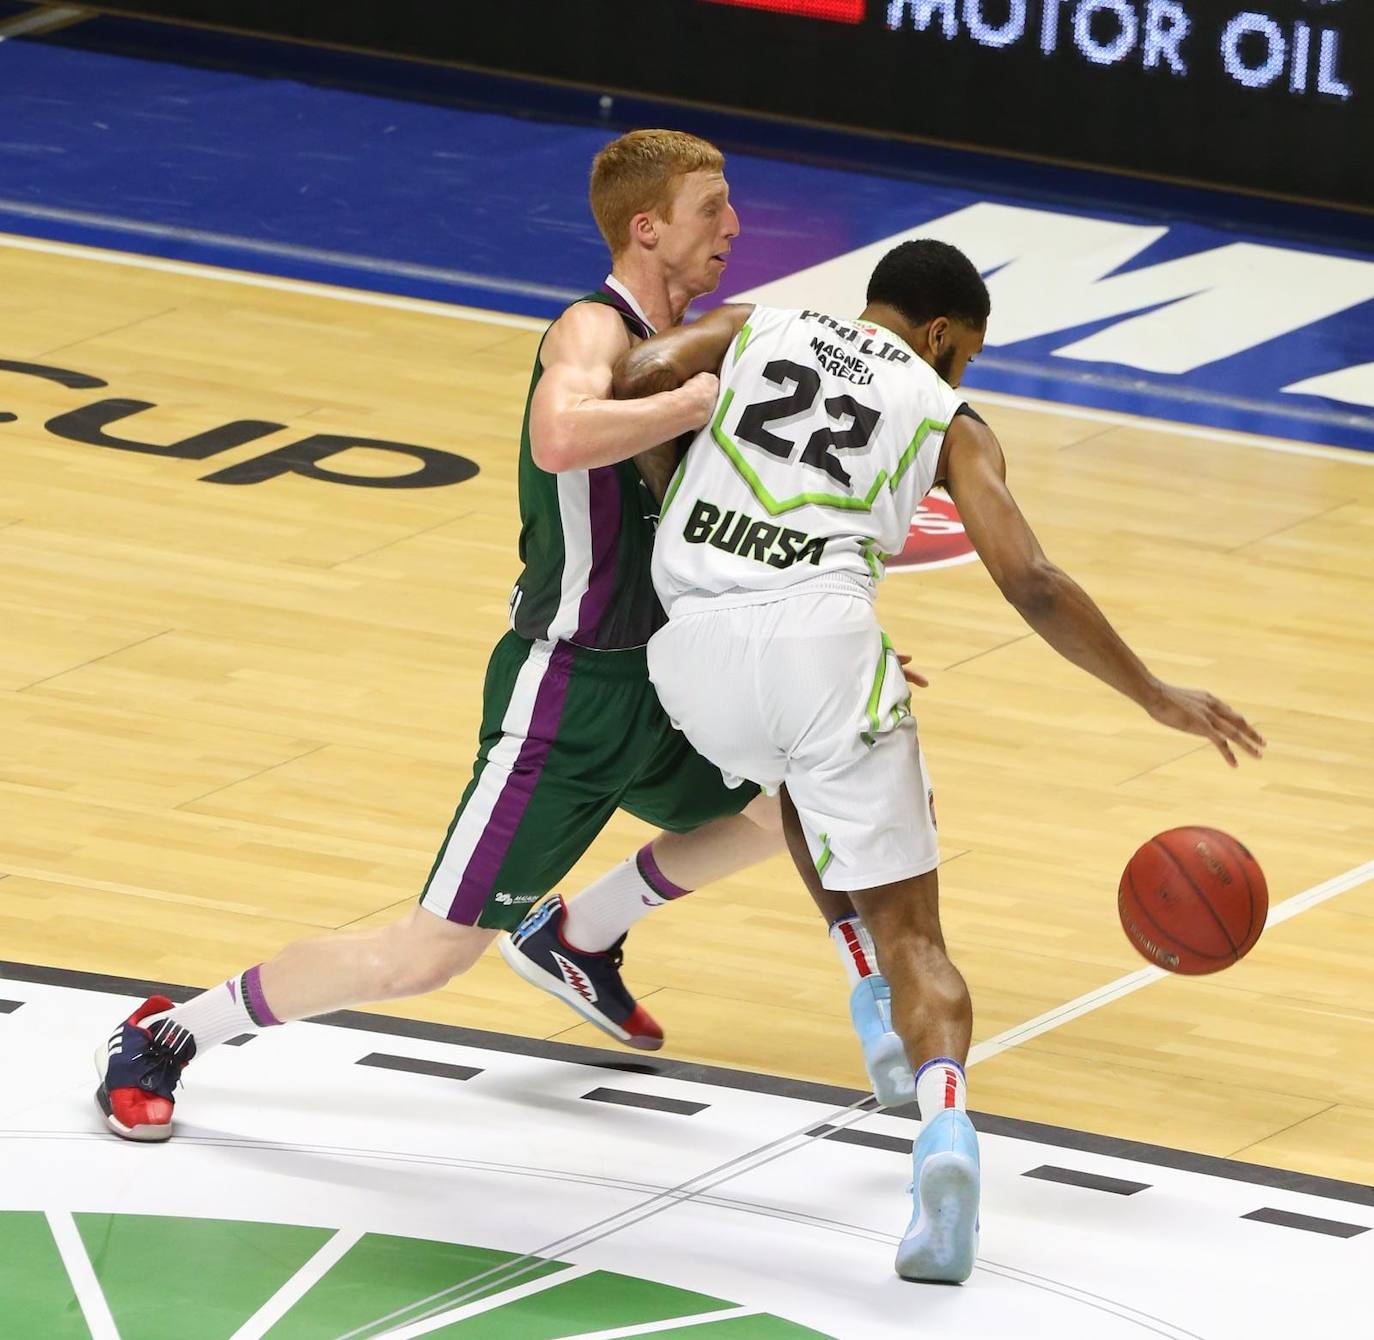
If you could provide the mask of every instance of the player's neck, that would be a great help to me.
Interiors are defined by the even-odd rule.
[[[626,256],[613,263],[612,276],[626,288],[656,331],[666,330],[681,321],[694,294],[679,291],[664,275],[655,272],[651,266],[636,263],[633,257]]]
[[[884,303],[869,303],[860,315],[859,319],[878,325],[894,333],[914,349],[919,347],[919,331],[909,320],[894,308]]]

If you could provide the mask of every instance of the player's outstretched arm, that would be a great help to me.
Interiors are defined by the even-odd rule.
[[[1046,557],[1005,483],[1005,458],[995,437],[985,424],[967,416],[957,416],[945,435],[943,476],[970,539],[1001,592],[1035,631],[1063,656],[1136,702],[1162,724],[1208,738],[1231,766],[1237,765],[1232,743],[1258,759],[1266,742],[1241,715],[1206,691],[1179,688],[1159,681],[1121,638],[1084,590]]]
[[[714,405],[716,387],[686,386],[627,403],[612,399],[612,369],[631,344],[622,319],[611,306],[580,302],[562,315],[546,336],[541,355],[543,372],[531,402],[529,428],[532,455],[539,468],[555,473],[611,465],[705,424]]]
[[[632,348],[618,362],[614,370],[614,393],[618,399],[632,399],[664,393],[679,387],[684,389],[696,382],[710,391],[713,407],[718,382],[715,376],[731,344],[737,337],[753,310],[750,305],[732,304],[715,309],[691,324],[671,328]]]

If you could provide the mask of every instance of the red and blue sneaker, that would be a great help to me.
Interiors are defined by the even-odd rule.
[[[173,1093],[185,1065],[195,1056],[196,1044],[191,1034],[168,1019],[157,1019],[148,1027],[143,1022],[146,1018],[173,1010],[173,1004],[167,997],[155,996],[144,1002],[131,1016],[114,1030],[107,1044],[96,1050],[95,1063],[101,1082],[95,1096],[111,1130],[122,1138],[146,1142],[168,1140],[172,1130]]]
[[[629,993],[621,977],[624,935],[606,951],[590,952],[571,946],[562,934],[567,912],[562,896],[554,896],[531,911],[511,935],[499,941],[499,951],[509,966],[527,982],[567,1003],[584,1018],[626,1046],[644,1050],[657,1050],[663,1046],[663,1032],[659,1025]]]

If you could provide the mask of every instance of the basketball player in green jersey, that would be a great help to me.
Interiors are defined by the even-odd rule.
[[[617,368],[614,388],[624,395],[658,393],[708,370],[720,376],[721,392],[710,426],[692,439],[664,502],[651,572],[669,619],[648,644],[648,667],[663,704],[697,748],[729,774],[785,792],[789,846],[804,881],[847,893],[869,922],[892,987],[892,1014],[914,1070],[922,1128],[913,1149],[912,1216],[895,1258],[898,1274],[915,1281],[962,1282],[973,1272],[979,1233],[980,1168],[976,1133],[966,1114],[965,1074],[973,1018],[969,990],[946,950],[939,915],[939,850],[929,777],[909,699],[873,609],[885,555],[900,549],[919,501],[935,484],[946,484],[988,573],[1029,626],[1060,654],[1129,698],[1163,725],[1205,737],[1233,767],[1236,749],[1261,757],[1265,741],[1241,715],[1209,693],[1170,685],[1150,673],[1080,586],[1045,556],[1005,483],[1005,463],[997,439],[957,390],[968,361],[982,348],[991,303],[984,281],[967,257],[947,244],[924,238],[894,247],[873,270],[861,315],[731,305],[635,347]]]
[[[629,403],[611,399],[611,367],[636,341],[679,322],[691,300],[716,288],[738,227],[717,149],[694,137],[665,130],[626,134],[599,153],[592,170],[591,207],[612,251],[613,271],[601,288],[568,308],[546,333],[534,368],[519,459],[522,573],[511,598],[511,630],[496,646],[487,669],[477,762],[418,905],[389,925],[304,939],[180,1006],[154,996],[120,1024],[98,1054],[98,1101],[112,1130],[127,1139],[160,1140],[170,1136],[176,1080],[193,1055],[246,1031],[359,1004],[434,991],[471,966],[500,931],[513,928],[566,874],[619,807],[665,830],[580,896],[548,900],[509,959],[524,977],[563,999],[622,1043],[653,1049],[663,1034],[619,979],[619,943],[632,923],[654,907],[784,849],[777,805],[750,786],[730,787],[669,723],[649,682],[644,647],[663,617],[651,584],[650,561],[657,504],[633,458],[704,424],[716,399],[717,378],[706,373],[665,394]],[[833,933],[853,977],[867,1057],[888,1102],[910,1097],[914,1080],[881,1009],[884,989],[860,923],[851,915]]]

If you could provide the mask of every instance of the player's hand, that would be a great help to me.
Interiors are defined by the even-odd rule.
[[[925,688],[929,686],[929,680],[918,672],[909,668],[912,659],[908,654],[896,653],[898,662],[902,669],[902,673],[905,680],[916,687]]]
[[[694,430],[703,427],[710,419],[714,410],[719,391],[719,378],[711,372],[701,372],[694,375],[680,387],[678,393],[690,418],[690,427]]]
[[[1173,728],[1208,738],[1231,767],[1239,766],[1231,745],[1236,745],[1255,758],[1262,758],[1267,742],[1243,716],[1210,693],[1202,690],[1186,689],[1166,684],[1161,686],[1159,697],[1147,709],[1156,721]]]

